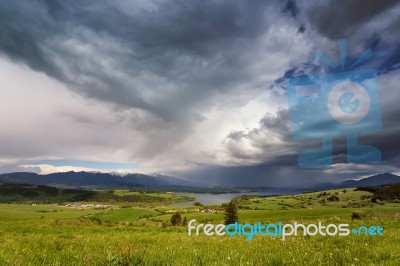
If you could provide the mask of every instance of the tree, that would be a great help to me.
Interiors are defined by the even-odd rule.
[[[225,225],[231,224],[237,222],[238,220],[237,207],[236,203],[232,200],[233,201],[230,201],[225,210]]]
[[[174,226],[180,226],[181,224],[182,218],[181,220],[181,215],[179,213],[175,213],[171,218],[171,224]]]

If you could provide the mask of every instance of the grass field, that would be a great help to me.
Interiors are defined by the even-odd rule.
[[[290,196],[268,197],[243,197],[238,200],[240,206],[239,219],[241,223],[272,222],[303,222],[304,224],[321,222],[328,223],[349,223],[351,228],[362,225],[381,225],[384,229],[384,236],[358,236],[352,235],[345,237],[302,236],[290,237],[283,241],[279,237],[256,236],[250,241],[246,241],[245,237],[187,236],[187,227],[165,226],[174,212],[179,211],[184,218],[200,221],[210,221],[215,224],[223,222],[223,214],[198,212],[198,207],[191,206],[183,207],[161,205],[146,208],[138,207],[121,207],[114,205],[106,209],[74,208],[56,205],[0,204],[0,265],[399,265],[400,257],[400,203],[372,204],[369,198],[370,192],[347,190],[328,191],[325,196],[318,192]],[[354,212],[361,213],[361,220],[352,220],[351,216]],[[340,200],[330,201],[326,199],[335,194]]]

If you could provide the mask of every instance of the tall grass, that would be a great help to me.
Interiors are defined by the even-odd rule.
[[[324,237],[320,236],[310,237],[290,237],[283,241],[279,238],[255,236],[251,241],[246,241],[244,237],[187,236],[186,227],[171,227],[163,228],[155,225],[139,226],[130,226],[120,223],[114,223],[99,225],[87,219],[72,219],[60,220],[46,219],[41,221],[34,219],[22,221],[0,221],[0,265],[353,265],[397,265],[400,260],[400,230],[398,221],[391,219],[387,219],[379,221],[358,221],[352,225],[371,224],[378,224],[385,228],[383,237],[350,236],[346,237]]]

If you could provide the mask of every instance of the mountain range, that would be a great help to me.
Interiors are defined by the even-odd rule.
[[[103,188],[107,189],[116,188],[153,188],[157,189],[161,188],[182,187],[193,187],[192,183],[186,180],[171,176],[159,174],[148,175],[136,173],[114,172],[109,173],[93,172],[66,172],[54,173],[46,175],[40,175],[35,173],[25,172],[16,172],[14,173],[0,174],[0,183],[22,183],[40,185],[46,185],[63,187],[86,188]],[[389,173],[384,173],[357,180],[350,179],[339,183],[324,183],[316,184],[311,187],[306,187],[301,190],[319,190],[339,188],[357,187],[366,186],[371,186],[395,183],[400,183],[400,176]],[[245,188],[248,190],[260,191],[260,188]]]
[[[159,187],[172,186],[179,184],[183,186],[190,184],[186,181],[178,178],[160,174],[148,175],[136,173],[129,173],[113,172],[109,173],[93,172],[75,172],[71,171],[69,172],[62,172],[45,175],[40,175],[35,173],[25,172],[20,172],[0,174],[0,182],[15,183],[22,183],[40,185],[46,185],[66,187],[85,188],[118,188],[122,187],[131,188]]]
[[[395,175],[390,173],[383,173],[356,180],[351,179],[338,183],[325,183],[317,184],[311,187],[311,189],[316,190],[342,188],[359,187],[374,186],[387,184],[400,183],[400,176]]]

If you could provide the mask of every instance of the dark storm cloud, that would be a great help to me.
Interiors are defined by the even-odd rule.
[[[359,132],[359,143],[376,147],[382,152],[382,171],[390,171],[400,164],[400,145],[398,139],[400,128],[396,118],[400,115],[400,107],[397,100],[400,92],[395,80],[399,81],[400,55],[400,45],[386,46],[379,45],[380,36],[376,35],[360,44],[366,49],[372,49],[373,57],[352,70],[373,69],[377,71],[378,89],[381,96],[381,114],[383,129],[370,133]],[[261,165],[266,168],[277,166],[290,167],[297,164],[297,155],[306,150],[318,148],[321,143],[317,140],[294,142],[291,138],[289,122],[289,111],[280,109],[275,115],[267,114],[260,122],[260,127],[246,131],[233,131],[227,137],[227,148],[233,157],[244,159],[263,159],[267,160]],[[289,78],[311,75],[319,75],[329,73],[334,73],[338,70],[329,69],[325,66],[320,66],[313,61],[294,66],[285,72],[284,76],[276,80],[276,84],[285,84]],[[347,151],[346,136],[338,136],[333,139],[333,149],[332,158],[334,164],[347,162]],[[236,144],[246,140],[253,147],[264,151],[260,153],[249,153],[246,147],[241,147],[237,145],[232,145],[232,142]],[[371,174],[371,169],[354,169],[354,173],[358,176]],[[348,66],[355,62],[360,55],[348,54],[346,62]],[[267,141],[271,134],[279,138],[283,142],[271,144]],[[257,169],[257,165],[241,168],[244,172],[248,169]],[[392,82],[388,82],[387,74],[392,77]],[[321,121],[319,125],[322,129],[325,121]],[[264,155],[273,153],[273,157]],[[311,181],[315,177],[309,177]],[[390,37],[385,34],[385,38]],[[345,178],[350,178],[348,174]]]
[[[34,1],[26,2],[4,1],[0,4],[0,48],[4,54],[50,76],[54,77],[67,84],[76,91],[87,96],[116,104],[121,107],[142,109],[166,121],[185,119],[195,116],[201,102],[209,96],[212,91],[224,91],[236,84],[249,80],[252,74],[246,71],[246,58],[236,52],[252,48],[252,43],[268,26],[265,22],[267,6],[273,2],[257,1],[201,1],[156,1],[154,6],[147,7],[139,4],[132,7],[127,2],[117,5],[109,1],[87,1],[83,3],[64,1]]]
[[[368,134],[360,138],[360,143],[370,144],[375,146],[381,150],[382,154],[382,160],[388,162],[392,163],[399,164],[400,154],[400,144],[399,140],[400,132],[400,127],[397,121],[400,114],[400,108],[396,108],[391,110],[389,114],[384,113],[383,120],[384,129],[380,132],[372,134]]]
[[[301,141],[292,141],[289,112],[286,110],[278,110],[276,117],[268,113],[260,122],[260,127],[249,130],[248,132],[240,131],[230,133],[227,137],[230,141],[227,146],[234,156],[241,158],[246,157],[240,154],[246,154],[246,146],[241,150],[236,146],[232,146],[232,142],[239,143],[244,140],[251,143],[253,146],[263,150],[265,155],[272,153],[275,155],[267,161],[269,165],[284,165],[288,166],[297,164],[297,159],[295,155],[309,148],[318,148],[320,144],[319,140]],[[400,157],[400,147],[397,140],[400,132],[400,128],[396,118],[400,113],[400,108],[398,104],[387,99],[400,93],[393,85],[389,84],[383,79],[378,79],[382,86],[380,89],[382,97],[381,102],[381,112],[383,129],[368,133],[360,132],[359,143],[376,146],[382,153],[382,160],[388,162],[392,162]],[[333,163],[340,163],[346,162],[346,158],[347,149],[345,136],[336,136],[333,140]],[[270,143],[267,138],[271,136],[276,136],[281,141]],[[326,121],[321,121],[317,126],[323,128]],[[264,155],[256,154],[251,154],[261,159]],[[394,71],[390,75],[395,76],[398,71]]]
[[[366,41],[361,43],[364,48],[362,52],[369,50],[372,52],[372,57],[368,59],[358,66],[348,70],[374,69],[378,75],[387,73],[396,69],[400,68],[400,45],[384,46],[379,46],[380,36],[374,34],[372,38],[366,39]],[[301,63],[294,65],[287,69],[283,75],[275,80],[275,84],[278,85],[284,86],[289,79],[306,76],[315,76],[338,72],[343,70],[334,69],[316,60],[316,58],[312,58],[310,61]],[[345,63],[345,67],[350,67],[362,55],[353,53],[347,50],[347,54]],[[348,46],[348,49],[352,48]]]
[[[369,21],[386,10],[392,7],[400,1],[396,0],[354,0],[350,1],[344,0],[336,1],[338,0],[329,0],[327,1],[323,1],[313,2],[314,5],[307,10],[306,16],[312,25],[317,29],[319,33],[333,40],[351,37],[358,29],[362,24]]]
[[[399,152],[400,148],[396,140],[400,133],[400,128],[395,118],[400,114],[400,105],[392,99],[397,99],[400,94],[400,90],[397,89],[394,81],[398,76],[400,65],[400,45],[386,46],[379,46],[380,37],[376,35],[374,38],[366,40],[361,46],[372,50],[372,57],[357,67],[347,71],[355,71],[365,69],[374,69],[378,75],[377,79],[380,98],[380,108],[383,126],[383,129],[379,131],[366,133],[360,132],[360,143],[373,145],[379,148],[382,153],[382,160],[391,162],[400,156]],[[289,79],[306,76],[317,76],[331,73],[335,73],[339,70],[330,69],[319,62],[312,61],[293,66],[287,70],[284,75],[276,80],[276,84],[285,86]],[[345,139],[337,142],[335,149],[335,154],[341,156],[346,154],[346,144]],[[351,65],[360,55],[353,54],[349,51],[346,59],[347,65]],[[323,120],[319,126],[323,128]],[[276,122],[281,123],[281,121]]]
[[[305,187],[316,180],[314,179],[309,179],[313,170],[298,171],[297,167],[287,166],[283,168],[280,166],[275,166],[267,164],[259,164],[261,165],[246,166],[216,167],[208,166],[193,172],[186,173],[187,177],[193,180],[199,180],[197,185],[220,186],[226,186],[261,187],[259,186],[270,187]],[[295,172],[297,177],[290,176]]]
[[[223,186],[228,187],[232,186],[253,187],[271,187],[294,188],[298,189],[311,187],[316,184],[325,183],[339,183],[346,180],[362,177],[370,176],[376,174],[388,172],[396,172],[400,168],[390,165],[365,165],[345,164],[337,165],[332,168],[323,170],[319,169],[300,169],[292,165],[283,167],[280,165],[260,164],[256,165],[223,167],[216,167],[212,166],[204,167],[196,171],[192,171],[185,174],[186,177],[198,182],[197,185],[206,186]]]
[[[293,0],[288,0],[283,10],[281,10],[285,13],[288,13],[292,15],[294,17],[296,17],[299,12],[299,10],[295,1]]]
[[[129,110],[131,123],[128,127],[140,133],[145,150],[136,153],[140,156],[151,157],[169,150],[189,135],[195,125],[206,119],[202,113],[224,103],[225,95],[241,98],[234,93],[243,94],[243,88],[249,91],[261,90],[266,86],[264,82],[257,82],[267,69],[253,70],[259,63],[260,55],[256,51],[266,53],[265,48],[260,46],[261,38],[268,31],[283,7],[278,1],[181,1],[87,1],[83,2],[34,0],[29,2],[5,1],[0,2],[0,52],[15,61],[22,63],[59,81],[82,96],[110,104],[115,112]],[[80,117],[70,117],[79,123]]]
[[[373,145],[377,146],[381,151],[383,160],[394,164],[399,165],[400,153],[400,142],[398,141],[400,134],[400,125],[398,122],[400,114],[400,107],[398,99],[400,98],[400,91],[399,87],[400,77],[400,69],[397,69],[390,71],[386,74],[378,77],[378,83],[380,106],[383,129],[370,136],[365,136],[360,139],[366,144],[368,140]]]

